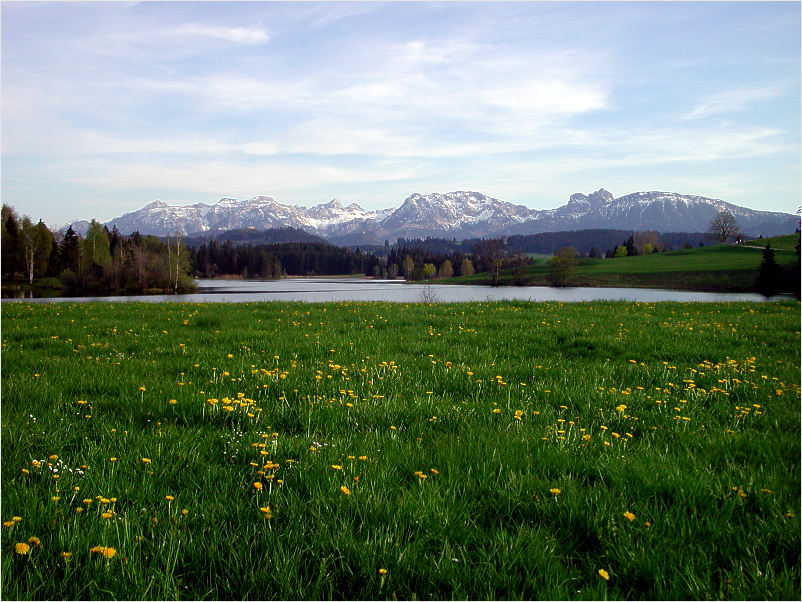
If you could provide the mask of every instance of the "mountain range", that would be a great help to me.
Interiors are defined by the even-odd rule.
[[[157,200],[136,211],[105,222],[110,229],[115,225],[122,234],[138,233],[162,236],[178,233],[187,235],[214,234],[229,230],[249,228],[260,230],[276,228],[296,228],[340,245],[377,244],[398,238],[448,237],[458,239],[585,229],[656,230],[662,232],[704,232],[719,211],[728,211],[735,216],[741,229],[749,236],[771,236],[793,232],[800,224],[799,216],[785,213],[753,210],[717,199],[666,192],[637,192],[616,198],[603,188],[589,194],[578,193],[571,195],[567,203],[555,209],[537,210],[496,199],[477,192],[460,191],[441,194],[412,194],[396,209],[366,210],[354,203],[345,206],[337,199],[311,207],[283,204],[268,196],[259,196],[245,200],[223,198],[214,205],[200,203],[184,206],[174,206]],[[78,221],[70,223],[77,232],[86,231],[87,221]]]

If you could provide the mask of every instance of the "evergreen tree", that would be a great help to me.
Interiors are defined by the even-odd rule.
[[[23,271],[22,260],[21,245],[19,231],[19,219],[14,209],[6,204],[2,204],[2,234],[0,235],[2,247],[2,256],[0,259],[3,273],[13,276],[15,272]]]
[[[768,242],[764,249],[757,280],[758,291],[766,297],[770,297],[780,292],[782,285],[782,280],[781,271],[775,259],[774,252],[771,248]]]
[[[59,246],[59,259],[62,269],[71,270],[75,275],[79,272],[81,249],[80,240],[71,225],[65,233]]]

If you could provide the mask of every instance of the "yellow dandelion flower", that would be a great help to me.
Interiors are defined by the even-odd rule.
[[[65,559],[67,559],[71,557],[73,553],[64,551],[62,552],[61,553],[61,557]]]
[[[378,572],[379,572],[380,575],[386,575],[388,571],[384,568],[380,568]]]
[[[340,489],[343,494],[347,495],[351,495],[351,491],[345,486],[341,486]]]
[[[166,495],[165,498],[168,502],[174,501],[174,496],[170,495]]]
[[[331,467],[335,470],[340,470],[343,468],[339,465],[332,465]]]
[[[103,512],[100,516],[105,519],[109,519],[112,518],[113,514],[112,512],[106,511],[108,512]]]
[[[548,491],[551,493],[555,495],[557,495],[561,494],[561,490],[558,488],[552,488]]]
[[[15,525],[14,521],[4,521],[3,524],[4,527],[10,528],[14,526]]]
[[[263,487],[262,483],[260,482],[255,482],[254,481],[253,486],[257,491],[261,491]]]
[[[13,516],[12,519],[13,522],[17,523],[22,522],[22,518],[18,516]]]
[[[34,536],[33,536],[29,538],[28,543],[37,547],[41,546],[41,541],[38,537]]]
[[[20,542],[15,544],[15,552],[18,554],[23,555],[27,555],[30,550],[30,546],[24,542]]]
[[[630,522],[635,520],[636,516],[631,512],[629,511],[625,511],[627,512],[623,513],[623,516],[630,521]]]
[[[152,462],[151,459],[142,457],[142,462],[146,464],[150,464]]]
[[[606,570],[602,569],[599,569],[598,572],[599,576],[606,581],[609,581],[609,574]]]

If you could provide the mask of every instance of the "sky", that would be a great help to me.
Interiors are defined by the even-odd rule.
[[[264,195],[283,203],[310,206],[336,199],[371,209],[398,207],[410,194],[469,190],[535,209],[558,208],[575,192],[589,193],[603,187],[617,197],[637,191],[659,190],[717,198],[755,209],[795,213],[800,205],[800,2],[94,2],[3,2],[1,6],[1,201],[55,229],[74,219],[109,220],[158,199],[174,206]]]

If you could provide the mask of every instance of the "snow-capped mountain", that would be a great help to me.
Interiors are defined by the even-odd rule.
[[[565,205],[549,210],[535,210],[474,192],[462,191],[424,195],[416,193],[406,198],[399,208],[374,211],[366,210],[354,203],[345,206],[337,199],[311,207],[283,204],[268,196],[258,196],[244,201],[225,197],[212,206],[202,203],[186,206],[174,206],[158,201],[108,222],[109,229],[114,225],[125,235],[135,231],[162,236],[175,233],[190,234],[246,228],[266,229],[288,227],[298,228],[340,244],[375,244],[387,239],[439,236],[465,238],[598,228],[671,232],[704,232],[716,214],[723,210],[731,211],[746,234],[770,236],[792,232],[799,227],[799,217],[791,214],[753,210],[717,199],[666,192],[637,192],[617,198],[602,188],[590,194],[574,193]]]

